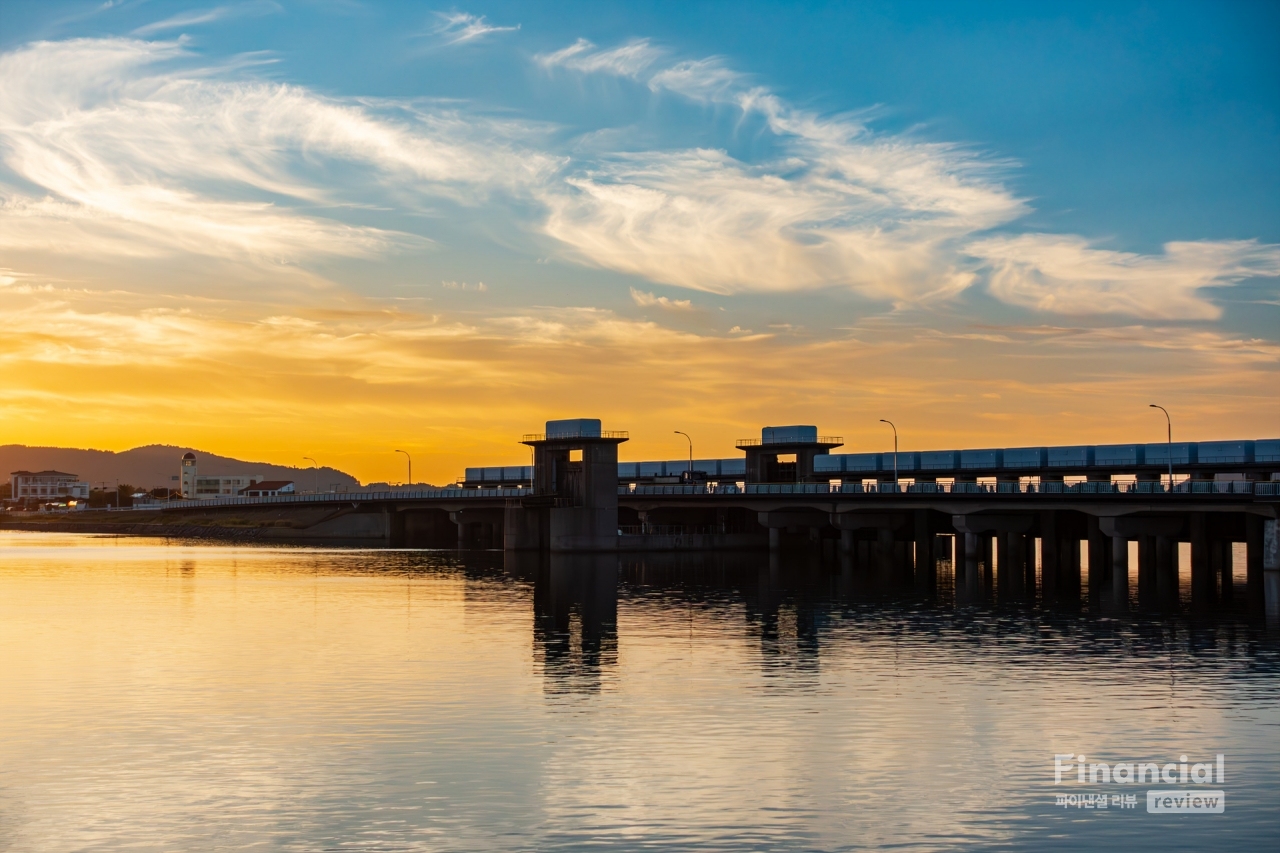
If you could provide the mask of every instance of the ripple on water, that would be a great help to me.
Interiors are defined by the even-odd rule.
[[[841,583],[839,567],[792,559],[774,567],[748,556],[537,563],[496,554],[229,546],[106,537],[4,533],[0,543],[0,850],[326,849],[832,849],[1077,848],[1121,844],[1132,849],[1204,849],[1226,832],[1240,849],[1268,849],[1280,838],[1271,785],[1280,752],[1277,639],[1229,614],[1202,621],[952,606],[945,565],[940,603],[859,599]],[[1159,816],[1138,810],[1065,810],[1054,805],[1053,756],[1058,751],[1110,761],[1228,758],[1228,809],[1222,816]]]

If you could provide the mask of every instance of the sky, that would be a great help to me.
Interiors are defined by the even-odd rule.
[[[737,456],[733,443],[766,425],[809,423],[845,439],[847,453],[892,449],[885,417],[897,423],[902,449],[1163,441],[1166,423],[1150,402],[1171,410],[1176,441],[1280,436],[1280,8],[1268,3],[594,3],[446,5],[357,2],[2,2],[0,20],[0,442],[121,449],[161,442],[287,465],[312,457],[368,481],[403,481],[407,450],[418,482],[451,482],[467,465],[528,463],[520,438],[554,417],[595,417],[632,435],[622,459],[682,458],[688,431],[700,458]]]

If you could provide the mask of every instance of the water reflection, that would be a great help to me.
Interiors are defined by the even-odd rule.
[[[1280,642],[1232,609],[1201,618],[1038,607],[1025,602],[958,604],[950,561],[940,562],[933,595],[830,554],[621,556],[566,559],[488,552],[354,551],[74,539],[0,537],[0,849],[56,851],[90,849],[635,849],[1075,849],[1107,845],[1139,850],[1207,849],[1227,831],[1240,849],[1273,849],[1280,838],[1273,779],[1280,756]],[[1184,753],[1228,755],[1228,812],[1212,820],[1063,810],[1055,805],[1051,757],[1061,751],[1104,759],[1171,760]]]
[[[545,688],[548,692],[597,693],[617,662],[618,561],[615,555],[547,555],[525,552],[508,552],[505,556],[506,572],[512,576],[534,584],[533,609],[533,638],[536,660],[543,670]]]

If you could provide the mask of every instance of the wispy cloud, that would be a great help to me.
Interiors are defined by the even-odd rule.
[[[207,68],[188,73],[168,67],[186,58],[179,44],[112,39],[38,43],[0,56],[0,136],[6,165],[24,181],[44,191],[39,196],[0,186],[0,246],[10,249],[47,249],[76,244],[78,253],[153,256],[174,252],[245,259],[260,264],[301,263],[318,256],[373,256],[422,239],[366,225],[350,224],[304,212],[293,205],[336,207],[345,202],[343,185],[324,178],[317,166],[331,160],[366,170],[351,190],[356,200],[366,201],[370,188],[382,186],[386,192],[444,198],[471,205],[491,191],[545,181],[558,161],[535,150],[512,155],[526,129],[516,124],[405,109],[380,115],[366,106],[327,100],[298,87],[249,81],[223,81]]]
[[[188,28],[244,15],[258,15],[281,11],[279,4],[265,0],[252,2],[220,6],[185,12],[136,28],[132,35],[144,37],[172,30]]]
[[[584,73],[603,73],[628,77],[637,77],[647,70],[664,55],[646,39],[638,39],[614,48],[601,50],[585,39],[578,39],[574,44],[555,52],[535,56],[535,62],[545,69],[563,68]]]
[[[355,207],[420,212],[440,203],[485,208],[489,217],[555,239],[568,260],[665,284],[723,294],[844,288],[900,307],[946,300],[981,282],[999,300],[1036,311],[1210,320],[1220,313],[1209,290],[1256,276],[1280,276],[1280,247],[1236,241],[1170,243],[1162,255],[1137,255],[1101,249],[1074,235],[1010,234],[1030,207],[1004,183],[1013,165],[966,146],[874,131],[865,115],[824,115],[796,107],[716,57],[681,61],[643,38],[605,49],[582,40],[534,60],[548,72],[608,75],[633,80],[641,97],[646,91],[741,113],[739,125],[768,136],[767,159],[741,159],[720,148],[660,147],[642,151],[557,137],[530,120],[492,118],[465,104],[443,109],[412,101],[329,99],[301,87],[255,80],[242,68],[202,65],[178,43],[119,38],[35,43],[0,55],[0,150],[15,181],[0,187],[0,248],[50,252],[74,244],[81,256],[154,257],[176,254],[243,261],[261,270],[288,272],[321,257],[374,258],[427,240],[343,215]],[[440,25],[460,41],[501,29],[466,13],[451,13]],[[643,306],[682,311],[682,302],[636,289],[631,297]]]
[[[691,300],[674,300],[665,296],[658,296],[653,293],[638,290],[633,287],[629,289],[631,297],[636,305],[643,307],[657,307],[665,310],[685,312],[694,310]]]
[[[620,152],[567,175],[564,186],[551,188],[544,200],[551,212],[545,225],[548,234],[574,248],[584,262],[670,284],[719,293],[845,287],[901,305],[950,297],[985,279],[998,300],[1041,311],[1210,320],[1221,313],[1200,288],[1233,284],[1250,276],[1277,276],[1280,247],[1238,241],[1171,243],[1160,257],[1097,250],[1075,235],[1029,235],[976,238],[995,229],[1013,226],[1030,208],[1002,183],[1013,164],[988,157],[965,146],[876,133],[857,116],[826,116],[797,108],[716,57],[668,62],[664,51],[643,39],[605,50],[581,39],[564,49],[535,57],[541,67],[628,78],[658,93],[670,93],[696,102],[732,106],[763,123],[783,152],[770,162],[745,163],[720,150]]]
[[[520,28],[519,24],[512,26],[498,26],[487,23],[485,16],[477,16],[462,12],[437,13],[440,23],[433,29],[433,33],[440,36],[447,44],[457,44],[472,41],[495,33],[516,31]]]
[[[958,245],[978,232],[1014,221],[1027,209],[999,180],[1009,164],[993,161],[963,147],[874,134],[862,123],[850,117],[825,117],[793,107],[715,58],[659,64],[666,54],[644,39],[603,51],[581,39],[565,49],[536,58],[541,67],[629,77],[657,92],[668,92],[699,102],[727,104],[761,120],[783,151],[771,162],[747,163],[719,150],[629,152],[604,158],[573,174],[543,198],[550,211],[546,232],[575,249],[582,261],[661,282],[719,293],[849,287],[874,298],[903,303],[954,295],[976,280],[975,264],[957,252]]]
[[[1166,243],[1163,255],[1146,255],[1093,248],[1084,238],[1046,234],[1027,234],[1018,236],[989,238],[969,245],[966,251],[991,265],[990,290],[1000,300],[1033,309],[1064,314],[1122,314],[1155,319],[1217,319],[1222,308],[1210,301],[1204,289],[1231,285],[1249,277],[1280,276],[1280,246],[1260,244],[1256,241],[1210,241]]]
[[[850,287],[874,298],[908,302],[956,294],[975,281],[974,265],[956,254],[957,246],[977,232],[1011,221],[1024,211],[1023,203],[992,179],[997,168],[957,148],[868,137],[819,144],[795,135],[781,138],[791,154],[778,162],[751,166],[715,149],[617,155],[551,189],[544,200],[551,212],[545,227],[550,235],[574,248],[588,263],[639,275],[655,281],[724,294],[749,291],[794,291],[826,287]]]

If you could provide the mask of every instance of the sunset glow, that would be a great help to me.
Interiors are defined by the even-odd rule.
[[[1179,440],[1252,438],[1275,433],[1280,355],[1280,234],[1274,201],[1277,58],[1241,16],[1224,13],[1201,38],[1239,41],[1205,73],[1223,85],[1242,78],[1235,119],[1180,94],[1181,74],[1117,22],[1122,59],[1149,69],[1142,82],[1108,95],[1105,80],[1077,81],[1102,102],[1090,107],[1051,88],[1046,59],[977,58],[964,70],[977,94],[952,106],[875,82],[870,42],[886,38],[942,75],[937,35],[923,19],[859,22],[856,11],[796,13],[795,30],[815,37],[838,17],[850,37],[847,73],[834,80],[792,40],[734,39],[732,28],[666,24],[643,14],[594,22],[518,4],[463,10],[404,6],[111,4],[15,7],[0,43],[0,442],[115,449],[162,442],[296,466],[306,454],[367,481],[402,479],[403,447],[426,482],[452,481],[467,464],[529,464],[518,437],[554,417],[591,416],[632,434],[623,458],[680,458],[687,430],[703,456],[733,456],[732,442],[768,423],[815,423],[856,449],[886,448],[885,416],[901,428],[904,449],[1163,440],[1165,422],[1146,407],[1154,399],[1174,410]],[[1007,25],[970,20],[989,40],[1059,32],[1067,62],[1083,68],[1116,45],[1047,16]],[[1133,129],[1136,104],[1172,138],[1153,160],[1135,146],[1107,147]],[[993,118],[994,103],[1035,85],[1061,114]],[[1196,56],[1190,21],[1169,21],[1165,37]],[[1213,147],[1199,126],[1226,121],[1231,151]],[[1024,60],[1025,81],[992,83]]]

